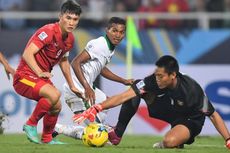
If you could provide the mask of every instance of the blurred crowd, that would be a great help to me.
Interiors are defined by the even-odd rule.
[[[84,19],[81,23],[82,26],[99,26],[103,24],[102,17],[106,12],[155,12],[159,13],[164,12],[172,13],[185,12],[230,12],[230,0],[75,0],[83,7],[83,12],[92,13],[95,17],[92,19]],[[0,0],[0,11],[58,11],[61,4],[64,0]],[[141,29],[160,27],[174,28],[189,27],[197,27],[198,25],[197,21],[169,20],[158,20],[153,17],[149,18],[138,21],[138,27]],[[4,19],[1,23],[1,28],[12,29],[18,29],[28,27],[38,27],[48,22],[41,20],[34,21],[36,20],[10,19]],[[209,23],[211,28],[221,28],[230,26],[230,20],[213,20]]]

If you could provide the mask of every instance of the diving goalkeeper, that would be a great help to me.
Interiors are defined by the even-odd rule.
[[[215,110],[213,106],[198,83],[190,77],[179,72],[179,66],[177,61],[174,57],[166,55],[159,58],[155,64],[156,66],[155,72],[151,75],[146,77],[142,80],[136,80],[132,87],[120,94],[114,96],[102,102],[91,107],[87,110],[80,114],[73,116],[73,120],[78,123],[86,119],[94,122],[96,114],[103,110],[123,104],[120,114],[118,123],[113,132],[112,135],[110,131],[109,140],[115,145],[119,144],[122,136],[130,120],[137,110],[138,104],[134,105],[126,101],[137,96],[144,99],[147,105],[150,117],[154,117],[167,122],[171,125],[171,129],[166,133],[162,141],[154,144],[153,148],[183,148],[184,144],[192,144],[201,131],[205,120],[205,116],[209,117],[216,129],[224,139],[226,147],[230,149],[230,134],[221,116]]]

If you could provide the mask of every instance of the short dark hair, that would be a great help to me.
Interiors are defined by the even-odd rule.
[[[81,7],[76,1],[72,0],[68,0],[62,4],[61,9],[61,14],[68,13],[74,14],[76,15],[80,15],[82,11],[81,8]]]
[[[173,74],[171,73],[176,72],[176,74],[179,74],[179,66],[177,61],[174,57],[169,55],[167,55],[160,57],[156,62],[155,64],[157,67],[161,67],[165,69],[165,71],[169,74]]]
[[[121,24],[125,26],[126,26],[126,20],[122,18],[118,17],[111,17],[108,22],[107,27],[108,29],[112,27],[112,24]]]

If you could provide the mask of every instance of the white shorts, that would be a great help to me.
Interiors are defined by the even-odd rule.
[[[78,112],[83,111],[87,109],[84,101],[71,91],[70,90],[65,84],[64,86],[64,97],[65,101],[73,113],[74,112]],[[95,99],[96,97],[95,104],[100,103],[105,100],[106,100],[106,96],[105,93],[100,90],[101,89],[96,88],[94,89],[95,95]],[[97,116],[101,123],[103,123],[105,119],[105,118],[107,115],[107,110],[103,110],[105,111],[99,112]]]

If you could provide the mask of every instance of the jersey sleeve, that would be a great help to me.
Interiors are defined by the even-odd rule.
[[[99,52],[100,48],[99,49],[100,44],[99,46],[95,40],[92,40],[88,42],[85,48],[86,52],[87,51],[91,58],[92,59],[98,58],[100,51]]]
[[[202,102],[199,108],[200,112],[201,112],[207,116],[210,116],[214,113],[215,109],[206,95],[204,95],[202,99]]]
[[[137,80],[133,83],[131,87],[132,87],[132,88],[138,96],[142,95],[141,90],[144,90],[146,92],[152,92],[156,91],[157,86],[156,83],[155,78],[154,80],[154,75],[149,75],[151,76],[148,76],[142,80]]]
[[[133,84],[131,86],[132,90],[133,89],[137,96],[141,96],[142,94],[141,95],[141,90],[143,90],[145,85],[144,80],[135,80]]]
[[[31,43],[34,43],[39,49],[46,45],[46,44],[50,44],[52,42],[53,38],[53,32],[49,29],[42,28],[40,29],[33,35],[31,39]]]

